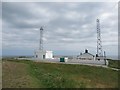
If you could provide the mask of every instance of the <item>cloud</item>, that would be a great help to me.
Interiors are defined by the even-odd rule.
[[[87,2],[72,3],[60,2],[36,2],[38,3],[32,2],[3,2],[2,7],[2,21],[3,33],[2,31],[3,39],[2,37],[3,44],[3,48],[4,52],[7,52],[7,50],[14,50],[18,52],[17,50],[21,49],[22,50],[29,50],[34,51],[32,50],[38,49],[39,45],[39,28],[44,25],[44,35],[43,33],[44,39],[44,48],[48,50],[52,50],[56,53],[63,51],[63,53],[71,51],[71,53],[73,52],[78,53],[82,51],[87,48],[93,53],[95,54],[96,52],[97,31],[96,30],[96,19],[100,17],[101,31],[102,43],[104,50],[108,50],[109,55],[116,54],[117,54],[117,51],[112,52],[108,49],[105,48],[115,48],[117,48],[118,33],[117,31],[118,27],[117,22],[117,9],[112,7],[117,3],[107,3]]]

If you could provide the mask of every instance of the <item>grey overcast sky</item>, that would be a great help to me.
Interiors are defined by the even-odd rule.
[[[81,51],[83,54],[84,50],[84,49],[88,49],[90,53],[94,54],[95,56],[96,52],[97,42],[96,19],[99,18],[100,20],[101,30],[101,34],[103,50],[104,52],[105,50],[107,55],[117,55],[118,53],[118,10],[117,3],[115,2],[70,2],[19,2],[2,2],[2,35],[3,35],[2,39],[2,43],[3,55],[32,55],[34,54],[34,50],[38,49],[39,43],[39,28],[44,25],[44,49],[53,51],[55,55],[78,55]]]

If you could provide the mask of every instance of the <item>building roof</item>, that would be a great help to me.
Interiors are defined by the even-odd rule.
[[[93,54],[89,53],[84,53],[81,55],[86,54],[88,54],[94,56]]]

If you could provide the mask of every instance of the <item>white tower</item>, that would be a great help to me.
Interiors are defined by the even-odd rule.
[[[53,57],[53,55],[52,51],[43,50],[43,27],[41,27],[40,30],[40,35],[39,46],[39,50],[36,50],[35,52],[35,56],[34,57],[38,59],[52,59]]]
[[[41,26],[40,31],[40,41],[39,50],[42,51],[43,51],[43,28]]]
[[[98,57],[95,59],[99,60],[103,60],[103,55],[102,46],[101,35],[100,24],[100,20],[98,19],[96,20],[97,24],[97,53],[96,57]]]

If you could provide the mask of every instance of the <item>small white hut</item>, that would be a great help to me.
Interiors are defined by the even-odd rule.
[[[51,51],[44,51],[38,50],[36,51],[35,52],[34,57],[40,59],[52,59],[53,57],[53,52]]]

